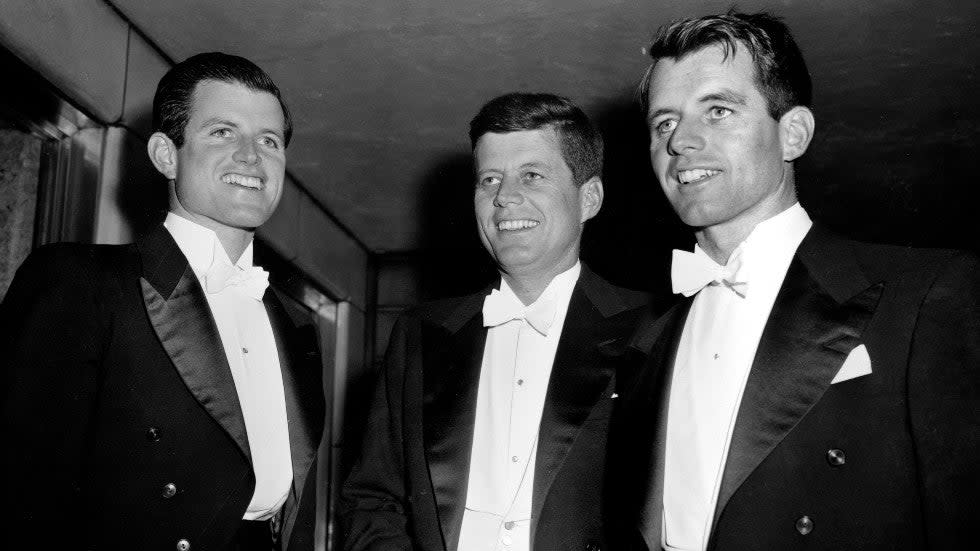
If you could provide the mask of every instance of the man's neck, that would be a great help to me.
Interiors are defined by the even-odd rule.
[[[251,242],[254,236],[254,231],[240,228],[229,227],[218,223],[210,219],[193,215],[183,208],[171,208],[172,213],[198,225],[214,232],[233,265],[236,263]]]
[[[578,260],[576,256],[573,262],[569,265],[557,268],[555,270],[540,274],[524,274],[500,272],[502,278],[521,302],[526,306],[535,302],[542,294],[555,277],[567,271],[573,267]]]
[[[776,195],[746,211],[733,219],[726,222],[701,228],[695,234],[698,245],[712,260],[721,265],[726,265],[732,254],[739,245],[744,242],[759,224],[781,213],[797,203],[795,189],[791,187],[786,187],[783,193]]]
[[[221,227],[214,229],[219,241],[233,264],[237,263],[239,259],[252,240],[255,232],[234,228]]]

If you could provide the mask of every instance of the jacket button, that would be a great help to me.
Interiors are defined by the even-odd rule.
[[[181,539],[177,541],[176,547],[177,551],[188,551],[191,549],[191,545],[189,541],[185,539]]]
[[[167,499],[171,498],[176,495],[177,491],[176,485],[172,483],[167,483],[163,488],[161,494],[163,498]]]
[[[149,427],[146,432],[146,437],[148,441],[153,442],[159,442],[162,436],[162,432],[159,428],[155,427]]]
[[[807,516],[802,516],[797,520],[795,525],[798,532],[802,535],[806,535],[813,531],[814,525],[813,521]]]
[[[842,449],[831,449],[827,451],[826,456],[827,462],[833,467],[837,467],[841,466],[845,464],[845,455]]]

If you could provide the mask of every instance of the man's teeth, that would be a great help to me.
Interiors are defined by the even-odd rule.
[[[532,228],[538,225],[539,222],[532,220],[527,219],[523,220],[506,220],[498,222],[497,226],[500,231],[518,230]]]
[[[227,174],[221,177],[221,181],[228,184],[234,184],[254,189],[260,189],[262,182],[260,178],[235,174]]]
[[[678,172],[678,179],[681,183],[685,184],[701,180],[719,173],[721,172],[717,170],[699,169],[694,169],[690,170],[686,170]]]

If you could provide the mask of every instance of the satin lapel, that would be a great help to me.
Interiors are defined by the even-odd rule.
[[[882,291],[882,285],[869,285],[855,266],[850,277],[837,280],[847,284],[840,285],[827,278],[831,269],[822,270],[816,265],[832,257],[839,273],[839,266],[846,265],[849,259],[842,249],[811,261],[808,253],[815,247],[805,241],[789,268],[766,325],[745,387],[732,437],[713,522],[717,521],[732,495],[749,475],[822,396],[849,353],[860,341],[861,334],[874,312]]]
[[[275,293],[270,289],[264,294],[263,301],[273,330],[279,358],[283,383],[293,475],[293,491],[287,504],[295,504],[301,500],[307,477],[316,458],[317,447],[322,431],[325,410],[321,374],[322,367],[317,350],[316,335],[312,325],[299,329],[295,327]],[[289,542],[292,529],[299,507],[286,507],[287,515],[283,520],[282,541]],[[309,334],[299,332],[309,329]]]
[[[487,331],[483,326],[479,308],[483,295],[468,299],[459,316],[469,319],[457,329],[427,324],[422,328],[423,374],[423,418],[424,446],[446,548],[453,551],[457,546],[465,504],[479,380]]]
[[[617,336],[628,334],[629,328],[604,317],[586,294],[581,284],[576,286],[571,298],[552,368],[540,424],[533,483],[532,519],[538,519],[551,486],[582,426],[609,386],[614,370],[614,364],[602,361],[598,345],[607,344]],[[531,540],[533,542],[537,523],[532,523]]]
[[[631,347],[647,355],[640,378],[626,398],[621,416],[627,419],[635,430],[626,438],[635,438],[636,446],[633,450],[635,457],[629,461],[637,466],[626,474],[631,478],[635,478],[635,486],[639,491],[635,500],[628,499],[628,510],[639,510],[638,527],[650,549],[660,549],[666,432],[670,386],[673,367],[680,339],[693,298],[686,298],[676,304],[652,323],[643,324],[634,336]]]
[[[235,385],[219,334],[202,288],[182,253],[166,229],[161,226],[138,243],[143,265],[143,276],[140,281],[147,314],[160,341],[189,390],[208,412],[227,432],[251,464],[251,459],[245,426]]]

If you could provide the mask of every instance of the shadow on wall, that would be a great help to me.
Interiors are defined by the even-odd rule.
[[[669,292],[669,263],[672,248],[691,247],[693,242],[690,230],[679,221],[663,194],[650,166],[648,134],[642,109],[629,91],[592,109],[594,123],[599,127],[605,141],[604,182],[605,196],[602,211],[586,225],[581,257],[597,272],[618,285],[652,292],[657,297]]]
[[[462,295],[477,291],[490,283],[496,276],[495,266],[480,241],[473,206],[474,167],[471,155],[462,153],[447,154],[435,163],[419,187],[422,194],[422,223],[421,256],[419,265],[420,277],[420,300],[425,300]]]
[[[115,200],[122,216],[132,229],[133,237],[145,234],[162,222],[168,209],[168,199],[167,181],[153,166],[146,151],[146,139],[127,131],[119,165],[119,184]]]

